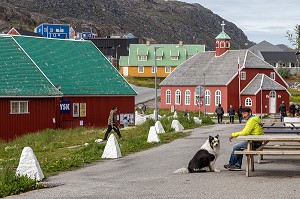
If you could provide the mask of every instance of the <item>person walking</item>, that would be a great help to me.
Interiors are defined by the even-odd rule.
[[[243,122],[242,121],[242,117],[243,119],[242,114],[242,108],[241,104],[238,110],[237,109],[237,114],[239,119],[239,123]]]
[[[230,121],[231,124],[234,124],[235,111],[232,105],[231,104],[228,110]]]
[[[293,117],[295,117],[295,112],[296,108],[294,104],[292,103],[289,107],[290,116]]]
[[[230,135],[229,140],[231,142],[233,138],[240,136],[258,135],[262,135],[264,134],[260,118],[257,116],[252,115],[252,110],[249,108],[243,108],[242,110],[242,114],[244,119],[247,120],[246,125],[243,130],[239,132],[235,132]],[[235,150],[236,151],[242,150],[247,148],[247,141],[243,141],[234,145],[231,154],[230,159],[228,164],[224,165],[224,169],[225,168],[231,171],[240,171],[241,169],[242,164],[243,154],[234,154]],[[260,141],[256,141],[252,143],[254,149],[256,149],[261,146],[262,142]]]
[[[221,104],[219,104],[215,111],[217,115],[218,119],[218,122],[219,124],[222,123],[223,116],[224,112],[223,107],[222,108]]]
[[[143,102],[143,104],[141,108],[143,116],[144,115],[146,111],[146,106]]]
[[[107,138],[109,134],[112,131],[110,130],[114,130],[118,135],[121,140],[122,138],[122,136],[118,127],[117,119],[116,117],[117,107],[115,106],[113,106],[109,114],[108,123],[108,127],[103,140],[107,140]]]
[[[280,117],[281,121],[282,123],[284,119],[283,118],[287,116],[286,111],[286,106],[284,102],[283,100],[278,109],[280,113],[281,119]]]

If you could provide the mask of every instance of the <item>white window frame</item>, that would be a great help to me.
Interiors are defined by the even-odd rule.
[[[175,93],[175,103],[176,105],[180,105],[181,103],[181,91],[180,90],[176,90]]]
[[[225,42],[224,41],[220,41],[220,48],[225,48]]]
[[[151,70],[153,74],[154,73],[157,72],[154,70],[157,70],[157,66],[152,66]]]
[[[185,93],[185,105],[190,105],[191,99],[191,91],[190,90],[186,90]]]
[[[179,58],[179,56],[171,56],[171,60],[178,60]]]
[[[171,71],[171,66],[165,66],[165,73],[170,73]]]
[[[144,73],[144,66],[138,66],[138,73]],[[141,69],[143,70],[140,70]]]
[[[275,80],[275,72],[271,72],[270,74],[270,78],[273,80]]]
[[[171,104],[171,90],[167,89],[169,90],[166,90],[166,104]]]
[[[246,80],[246,72],[245,71],[241,71],[241,75],[240,73],[241,77],[241,80]]]
[[[162,60],[163,58],[163,56],[156,56],[156,60]]]
[[[245,106],[252,107],[252,99],[248,97],[248,98],[245,99]]]
[[[230,48],[230,42],[228,41],[226,41],[226,45],[225,43],[226,48]]]
[[[216,41],[216,48],[219,48],[219,41]]]
[[[220,90],[216,90],[215,93],[215,104],[217,107],[220,103],[221,105],[222,100],[221,102],[221,91]]]
[[[28,111],[28,102],[30,101],[10,101],[10,114],[26,114],[30,113]]]
[[[209,90],[205,90],[205,103],[206,105],[210,105],[210,100],[211,92]]]
[[[147,55],[139,55],[138,57],[138,61],[147,61],[148,57]]]

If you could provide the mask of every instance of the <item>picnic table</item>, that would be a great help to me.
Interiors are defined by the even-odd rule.
[[[298,122],[274,122],[270,124],[265,123],[264,122],[262,127],[265,134],[300,134],[300,126]]]
[[[246,169],[246,176],[249,177],[250,175],[250,168],[252,172],[253,170],[254,172],[254,155],[300,155],[300,136],[298,135],[288,135],[275,134],[271,135],[262,135],[240,136],[235,139],[240,140],[247,141],[247,149],[246,149],[242,151],[236,151],[233,153],[238,154],[242,154],[246,155],[247,162]],[[253,149],[251,144],[255,141],[261,141],[264,143],[257,149]],[[270,142],[275,142],[278,144],[274,145],[269,145]],[[287,146],[286,142],[290,143],[294,143],[292,144],[288,144]]]

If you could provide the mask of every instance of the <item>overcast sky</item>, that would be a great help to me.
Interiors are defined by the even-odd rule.
[[[249,40],[258,43],[265,40],[275,45],[278,44],[284,44],[294,48],[290,43],[286,37],[286,33],[288,30],[295,34],[294,28],[297,24],[300,25],[300,0],[249,0],[245,1],[241,0],[180,0],[189,3],[197,3],[209,9],[216,14],[225,19],[233,23],[245,33]],[[226,24],[225,26],[225,33],[226,31]]]

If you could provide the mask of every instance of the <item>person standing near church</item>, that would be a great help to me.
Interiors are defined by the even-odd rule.
[[[281,122],[283,122],[284,119],[283,118],[287,116],[286,111],[286,106],[284,102],[283,100],[278,109],[280,113],[281,118]]]
[[[235,111],[232,105],[231,104],[228,110],[229,117],[230,119],[230,123],[233,124],[234,124]]]
[[[114,130],[118,135],[121,140],[122,138],[122,136],[118,127],[117,119],[116,117],[117,107],[115,106],[113,106],[110,112],[108,120],[108,127],[103,140],[107,140],[107,138],[109,134],[112,131],[110,130]]]

